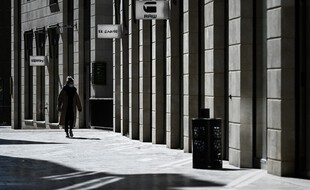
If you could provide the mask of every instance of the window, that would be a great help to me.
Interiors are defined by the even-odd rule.
[[[25,83],[25,93],[24,91],[25,97],[24,95],[25,101],[25,108],[24,106],[25,112],[25,119],[32,119],[33,111],[33,69],[30,65],[30,56],[34,55],[33,54],[33,34],[32,30],[30,31],[26,31],[24,34],[24,53],[25,59],[24,57],[25,69],[24,81]]]
[[[50,0],[49,3],[50,9],[52,13],[60,11],[58,3],[58,0]]]
[[[53,4],[58,4],[58,0],[50,0],[50,5]]]
[[[45,119],[45,67],[37,67],[36,84],[37,82],[36,94],[37,98],[36,107],[36,111],[37,121],[44,121]],[[35,31],[36,51],[36,55],[39,56],[45,56],[45,51],[46,33],[45,28],[43,28],[36,31]]]

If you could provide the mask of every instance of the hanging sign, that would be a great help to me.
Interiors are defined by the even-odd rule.
[[[98,38],[121,38],[122,34],[122,29],[121,25],[111,25],[101,24],[103,25],[98,25],[97,27],[97,31],[98,33],[97,34]]]
[[[30,66],[46,66],[47,64],[47,60],[46,56],[30,56]]]
[[[167,1],[139,1],[137,0],[136,3],[136,19],[150,20],[155,19],[169,19],[169,2]]]

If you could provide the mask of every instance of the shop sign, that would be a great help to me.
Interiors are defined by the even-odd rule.
[[[136,19],[150,20],[155,19],[169,19],[169,2],[167,1],[136,1]]]
[[[30,56],[30,66],[46,66],[47,64],[47,60],[46,56]]]
[[[122,34],[122,29],[121,25],[111,25],[101,24],[103,25],[98,25],[97,27],[97,31],[98,33],[97,34],[98,38],[121,38]]]

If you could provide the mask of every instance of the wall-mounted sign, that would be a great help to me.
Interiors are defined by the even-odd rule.
[[[136,19],[143,19],[147,20],[158,19],[169,19],[169,2],[167,1],[139,1],[137,0],[136,3]]]
[[[101,24],[103,25],[98,25],[97,28],[97,32],[98,38],[121,38],[122,34],[122,29],[121,25],[109,25]]]
[[[30,56],[30,66],[46,66],[47,64],[47,57],[45,56]]]

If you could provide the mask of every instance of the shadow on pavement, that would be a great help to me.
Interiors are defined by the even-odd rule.
[[[68,139],[73,139],[86,140],[102,140],[99,138],[92,138],[78,137],[71,137]]]
[[[0,145],[10,145],[25,144],[65,144],[63,143],[47,142],[41,142],[33,141],[17,140],[16,140],[0,139]]]
[[[98,189],[121,190],[127,190],[131,189],[136,190],[162,190],[197,187],[203,188],[204,187],[220,187],[225,184],[214,183],[216,182],[198,180],[178,174],[140,174],[116,175],[102,172],[80,171],[58,164],[41,160],[0,156],[0,189],[7,189],[14,190],[21,189],[25,190],[36,189],[42,189],[46,190],[51,189],[65,190],[82,189],[89,190]]]

